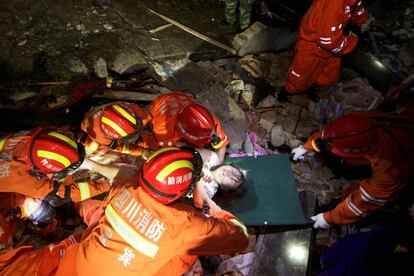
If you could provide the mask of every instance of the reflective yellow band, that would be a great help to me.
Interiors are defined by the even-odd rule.
[[[129,153],[129,146],[126,144],[124,144],[122,148],[122,149],[121,153],[125,153],[125,154]]]
[[[243,231],[246,236],[246,237],[250,237],[249,236],[246,226],[242,223],[240,222],[236,219],[230,219],[231,222],[236,225],[242,228]]]
[[[168,165],[163,169],[160,171],[156,177],[156,180],[161,182],[162,181],[171,173],[176,170],[182,168],[188,168],[193,169],[193,165],[190,161],[186,160],[178,160],[180,161],[176,161]]]
[[[3,147],[6,140],[6,138],[4,138],[0,140],[0,151],[1,151]]]
[[[122,136],[120,137],[124,137],[127,136],[127,133],[114,122],[108,118],[104,117],[102,117],[101,121],[106,124],[108,125],[116,131]]]
[[[99,147],[99,143],[98,143],[94,141],[92,141],[85,149],[86,154],[89,155],[96,151]]]
[[[219,143],[215,145],[211,144],[214,149],[219,149],[224,143],[223,139],[222,141],[219,142]]]
[[[136,119],[132,116],[126,111],[121,107],[119,105],[115,105],[112,107],[120,113],[129,121],[133,124],[136,125]]]
[[[129,225],[119,216],[109,203],[105,211],[105,215],[108,221],[112,227],[127,243],[133,247],[138,251],[143,254],[149,257],[154,258],[157,253],[159,249],[159,246],[151,242],[144,238],[140,235]]]
[[[37,156],[40,157],[50,159],[56,161],[60,163],[66,168],[70,166],[71,164],[71,162],[65,157],[59,154],[47,151],[42,150],[38,150],[37,152]]]
[[[78,187],[80,191],[80,193],[81,201],[87,199],[91,197],[90,192],[89,186],[88,182],[77,182]]]
[[[77,149],[77,145],[75,141],[68,137],[62,134],[55,132],[49,132],[48,135],[55,137],[67,143],[73,147],[73,148]]]
[[[150,155],[152,156],[149,156],[146,162],[148,162],[153,158],[158,155],[164,152],[171,150],[179,150],[179,148],[173,147],[164,147],[162,148],[161,148],[155,152]]]
[[[315,139],[314,138],[311,142],[311,144],[313,148],[316,152],[320,152],[320,150],[318,146],[317,146],[315,141],[317,140]]]

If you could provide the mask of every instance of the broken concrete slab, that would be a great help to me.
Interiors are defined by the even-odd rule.
[[[248,29],[234,37],[233,44],[234,48],[237,49],[237,53],[239,56],[243,56],[247,54],[255,54],[263,52],[276,52],[287,49],[293,46],[297,39],[297,32],[292,32],[286,28],[278,27],[268,27],[263,24],[259,22],[254,22]]]
[[[147,60],[145,56],[141,53],[133,49],[122,49],[124,50],[120,50],[118,54],[110,67],[111,70],[119,74],[126,74],[141,70],[142,70],[148,67]]]
[[[229,138],[230,142],[230,150],[235,151],[241,148],[245,134],[247,131],[247,127],[245,118],[245,114],[229,95],[228,96],[223,87],[219,83],[215,83],[204,92],[196,95],[196,100],[207,108],[218,117],[222,125],[222,127]]]
[[[164,72],[169,78],[165,81],[160,83],[173,91],[182,91],[187,92],[193,95],[197,98],[198,96],[207,92],[206,90],[210,87],[216,82],[214,77],[207,71],[203,68],[192,62],[187,62],[183,67],[176,70],[172,70],[168,67],[168,63],[166,68],[161,68]],[[159,75],[154,76],[159,80]]]

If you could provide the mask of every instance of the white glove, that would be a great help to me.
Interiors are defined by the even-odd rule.
[[[314,228],[319,229],[326,229],[331,227],[331,225],[327,223],[324,217],[323,213],[320,213],[316,215],[311,217],[311,219],[315,222],[313,226]]]
[[[299,146],[293,149],[292,152],[294,155],[293,160],[295,161],[299,160],[304,159],[304,154],[305,154],[309,151],[307,150],[303,147],[303,145],[302,145],[300,146]]]
[[[367,31],[369,29],[375,18],[371,15],[370,15],[368,20],[363,24],[362,24],[360,28],[361,28],[361,33],[363,33]]]

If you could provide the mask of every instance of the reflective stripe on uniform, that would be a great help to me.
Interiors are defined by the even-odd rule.
[[[300,74],[296,73],[295,71],[291,70],[291,72],[294,76],[299,77],[300,77]]]
[[[178,161],[173,162],[165,167],[157,174],[156,179],[156,180],[161,182],[170,174],[174,171],[181,168],[188,168],[193,169],[193,163],[187,160],[180,160]]]
[[[355,215],[360,216],[362,217],[366,215],[367,214],[362,211],[351,202],[350,198],[349,196],[346,200],[347,205],[351,212],[353,212]]]
[[[320,148],[316,145],[316,139],[313,139],[311,142],[311,144],[313,148],[316,152],[320,152]]]
[[[49,132],[48,135],[52,136],[61,140],[67,143],[73,147],[73,148],[77,149],[77,145],[76,142],[69,137],[67,137],[67,136],[60,133],[54,132]]]
[[[367,202],[377,205],[383,206],[389,200],[377,199],[373,197],[361,186],[360,187],[360,191],[362,199]]]
[[[62,155],[55,153],[47,151],[42,150],[38,150],[37,152],[37,156],[40,157],[50,159],[58,162],[62,164],[65,168],[70,166],[71,164],[71,162],[67,158]]]
[[[126,111],[121,107],[118,105],[113,105],[113,108],[119,112],[120,113],[129,121],[133,124],[136,125],[136,118],[135,118],[132,116]]]
[[[121,218],[109,203],[105,211],[105,215],[108,221],[116,232],[131,246],[141,253],[149,257],[154,258],[157,253],[159,249],[159,246],[151,242],[144,238],[139,234]]]
[[[120,127],[114,122],[108,118],[106,117],[102,117],[101,121],[105,124],[109,125],[109,126],[121,135],[121,137],[123,137],[127,136],[127,133]]]
[[[77,182],[78,187],[80,192],[81,201],[85,200],[91,197],[90,192],[89,186],[88,182]]]
[[[242,228],[243,232],[246,236],[246,237],[250,237],[249,236],[246,226],[242,223],[236,219],[230,219],[231,222],[236,225]]]
[[[96,151],[99,147],[99,143],[95,142],[97,141],[92,141],[85,149],[86,154],[89,155]]]
[[[1,151],[3,147],[6,140],[6,138],[2,139],[0,141],[0,151]]]
[[[124,143],[121,151],[121,153],[123,153],[128,154],[129,152],[129,145],[125,144]]]
[[[221,141],[218,143],[214,145],[215,144],[211,144],[214,149],[218,149],[223,145],[225,141],[221,140],[223,141]]]

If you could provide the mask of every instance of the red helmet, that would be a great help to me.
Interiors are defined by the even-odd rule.
[[[193,152],[172,147],[166,147],[160,149],[152,154],[144,164],[138,175],[138,183],[147,193],[158,201],[164,204],[168,204],[178,199],[192,190],[194,180],[196,175],[200,174],[201,168],[196,161],[196,157]]]
[[[16,223],[9,218],[8,215],[2,212],[0,214],[0,244],[6,242],[13,233],[16,226]]]
[[[107,106],[102,110],[101,119],[101,127],[108,138],[117,140],[127,136],[141,129],[142,125],[141,119],[136,117],[134,110],[130,103],[124,102],[118,102]]]
[[[216,125],[213,116],[206,108],[199,104],[196,103],[188,105],[181,110],[178,116],[177,123],[177,127],[178,131],[182,138],[191,144],[198,147],[202,147],[212,142],[212,138],[217,136],[215,133]]]
[[[326,149],[339,156],[344,157],[354,157],[357,155],[365,153],[369,153],[377,149],[380,143],[380,129],[376,122],[365,116],[356,114],[347,114],[336,119],[329,124],[322,133],[322,139],[326,144]]]
[[[35,172],[46,174],[50,174],[60,172],[71,169],[75,169],[83,162],[84,156],[84,150],[83,146],[75,141],[73,135],[68,131],[60,129],[43,129],[39,128],[32,136],[26,150],[26,164]]]

